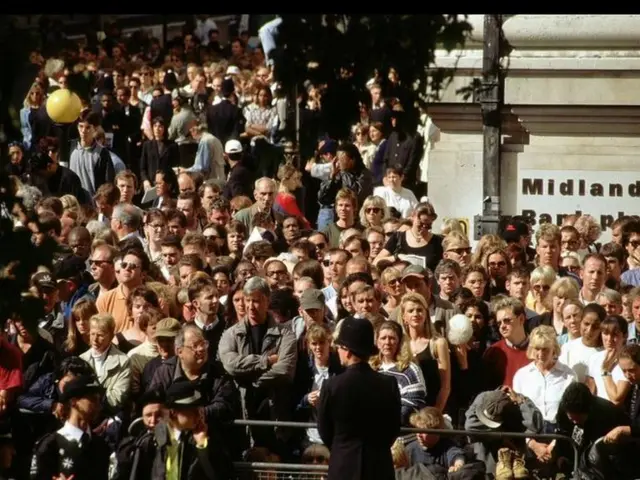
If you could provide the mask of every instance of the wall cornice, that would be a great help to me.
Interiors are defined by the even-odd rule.
[[[503,22],[503,32],[508,43],[514,48],[525,49],[640,49],[640,15],[585,15],[516,15],[508,16]],[[470,43],[483,43],[483,15],[468,15],[468,22],[474,27],[470,37]]]

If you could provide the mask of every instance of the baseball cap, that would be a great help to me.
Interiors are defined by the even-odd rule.
[[[228,75],[240,75],[241,73],[240,69],[236,66],[235,65],[231,65],[227,68],[226,73]]]
[[[227,141],[225,145],[225,152],[226,154],[230,154],[241,153],[243,150],[241,143],[237,140],[234,139]]]
[[[325,305],[325,297],[322,291],[317,289],[306,289],[302,294],[300,298],[300,307],[304,310],[317,309],[322,309]]]
[[[521,237],[529,235],[529,228],[525,223],[521,222],[512,222],[507,224],[502,234],[502,237],[507,243],[518,242],[520,241]]]
[[[497,390],[485,393],[476,410],[476,415],[479,421],[489,428],[496,429],[501,426],[505,418],[505,414],[508,409],[513,404],[510,398],[504,391]]]
[[[167,337],[172,338],[177,336],[181,328],[181,325],[179,321],[173,318],[165,318],[156,323],[156,337]]]
[[[52,274],[48,272],[37,272],[32,278],[32,282],[35,287],[39,290],[47,289],[52,290],[58,288],[54,278]]]
[[[412,276],[424,279],[430,278],[430,271],[422,266],[412,264],[408,266],[403,270],[402,275],[402,281],[411,276]]]

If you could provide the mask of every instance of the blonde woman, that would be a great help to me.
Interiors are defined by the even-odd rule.
[[[475,250],[472,256],[471,263],[476,264],[483,264],[483,260],[489,250],[496,249],[502,249],[506,248],[506,242],[502,238],[497,235],[492,234],[482,235],[476,246]]]
[[[377,150],[377,146],[371,142],[369,134],[369,126],[359,122],[353,129],[354,137],[354,143],[359,150],[366,168],[371,169],[373,159]]]
[[[596,243],[601,235],[602,231],[600,224],[592,215],[582,215],[575,221],[574,226],[580,235],[580,246],[579,253],[598,253],[599,247]]]
[[[551,433],[555,432],[557,412],[563,393],[571,383],[577,381],[576,374],[571,368],[557,360],[560,353],[560,347],[556,339],[556,333],[553,327],[547,325],[543,325],[534,329],[530,334],[527,356],[532,362],[517,371],[514,376],[513,387],[514,392],[530,399],[542,414],[544,422],[543,433]],[[551,452],[546,444],[529,439],[527,445],[536,455],[539,460],[545,462],[551,458]]]
[[[453,232],[464,234],[463,226],[460,221],[454,218],[449,218],[444,220],[441,229],[441,235],[446,236]]]
[[[405,293],[405,288],[402,282],[402,272],[396,268],[388,267],[381,273],[381,286],[386,299],[383,309],[391,316],[392,312],[396,311],[400,303],[402,297]]]
[[[378,227],[383,227],[383,220],[389,216],[387,205],[384,199],[378,196],[371,195],[365,199],[359,213],[359,218],[363,227],[367,228],[375,226]]]
[[[32,134],[32,126],[40,108],[43,104],[45,97],[42,87],[39,83],[35,82],[30,88],[24,100],[22,108],[19,113],[20,119],[21,132],[23,136],[23,144],[26,150],[31,149]]]
[[[579,297],[579,287],[577,283],[573,278],[565,277],[556,280],[551,286],[543,301],[547,311],[544,313],[531,319],[529,323],[530,328],[532,329],[540,325],[549,325],[554,327],[557,336],[567,332],[563,315],[563,309],[567,301],[578,301]]]
[[[80,203],[77,198],[72,195],[64,195],[59,198],[62,203],[62,211],[65,212],[70,211],[75,212],[79,216],[82,211],[82,207],[80,207]],[[64,216],[64,212],[62,215]]]
[[[376,339],[376,344],[379,351],[378,355],[371,358],[369,362],[372,368],[384,374],[394,377],[398,383],[401,399],[401,417],[403,426],[409,426],[409,419],[411,415],[426,406],[426,398],[425,381],[419,366],[412,362],[413,356],[409,346],[405,339],[405,335],[401,326],[396,321],[384,321],[377,330]]]
[[[556,272],[551,266],[538,266],[532,272],[530,278],[531,290],[528,295],[526,301],[526,307],[534,311],[540,315],[551,311],[546,300],[552,285],[556,279]]]
[[[428,381],[426,385],[427,393],[426,402],[428,406],[436,406],[441,412],[445,411],[451,390],[451,367],[449,347],[447,340],[436,335],[429,318],[427,302],[422,295],[415,293],[408,293],[402,297],[400,305],[400,318],[407,334],[409,346],[415,362],[420,366],[423,376]]]

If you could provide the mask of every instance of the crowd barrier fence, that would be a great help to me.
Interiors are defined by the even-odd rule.
[[[235,462],[235,466],[241,480],[325,480],[328,469],[327,465],[280,463],[250,462]],[[474,439],[486,438],[491,439],[509,438],[524,439],[531,439],[550,442],[554,440],[569,442],[574,454],[572,480],[579,480],[578,468],[579,454],[576,444],[570,437],[556,434],[529,434],[514,432],[503,432],[472,430],[401,428],[401,434],[427,433],[453,437],[458,436],[472,437]],[[243,420],[234,420],[234,425],[254,427],[309,428],[317,427],[315,423],[281,421]]]

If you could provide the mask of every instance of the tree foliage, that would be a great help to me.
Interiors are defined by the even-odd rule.
[[[454,72],[434,68],[435,52],[438,47],[450,51],[463,45],[472,28],[464,16],[452,14],[442,15],[281,15],[283,20],[276,39],[277,45],[275,76],[288,90],[308,79],[315,84],[327,84],[327,97],[338,104],[327,106],[336,112],[335,121],[341,124],[336,130],[343,134],[353,120],[357,120],[357,99],[364,98],[366,82],[377,74],[384,76],[390,67],[395,68],[405,86],[413,86],[417,103],[424,105],[435,97]],[[351,71],[352,75],[345,79],[344,68]],[[342,93],[333,96],[336,88]],[[325,16],[328,20],[327,25],[322,21]]]

